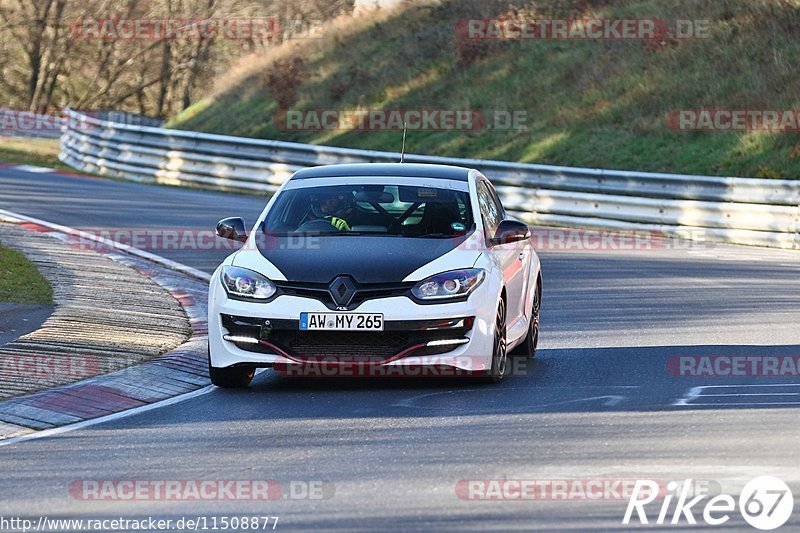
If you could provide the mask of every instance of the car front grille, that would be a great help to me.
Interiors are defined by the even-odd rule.
[[[375,299],[407,296],[410,290],[416,283],[388,284],[356,284],[353,298],[346,307],[350,310],[356,309],[359,305],[366,301]],[[310,298],[317,300],[325,304],[329,309],[336,310],[337,306],[331,294],[329,284],[285,282],[277,281],[275,284],[281,294]],[[345,286],[339,285],[338,290],[339,296],[343,296],[346,291]]]
[[[417,347],[433,340],[441,340],[453,338],[453,331],[439,331],[417,332],[407,331],[357,332],[298,331],[280,330],[272,332],[269,341],[277,346],[286,348],[287,352],[302,360],[309,361],[366,362],[382,362],[397,355],[410,348]],[[453,347],[437,347],[437,353],[449,352]]]
[[[270,320],[222,315],[223,325],[230,335],[259,338],[263,344],[235,343],[240,349],[253,352],[274,354],[276,347],[294,359],[309,362],[342,362],[379,363],[402,355],[415,356],[442,354],[451,351],[456,347],[451,345],[435,346],[425,346],[427,342],[463,338],[471,329],[474,319],[469,318],[439,321],[413,321],[405,323],[410,329],[398,329],[400,325],[390,322],[385,323],[386,330],[378,332],[330,331],[304,331],[299,329],[299,322],[291,320]],[[430,327],[438,323],[442,329]]]

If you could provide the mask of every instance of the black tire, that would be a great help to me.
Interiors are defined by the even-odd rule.
[[[537,285],[532,308],[531,318],[527,334],[524,340],[509,353],[513,356],[526,357],[531,359],[535,357],[539,339],[539,330],[542,292],[541,281],[539,278]]]
[[[505,301],[501,301],[497,314],[492,359],[492,365],[490,371],[485,375],[483,380],[488,383],[499,383],[505,376],[508,369],[508,355],[506,347],[506,305]]]
[[[255,373],[255,368],[246,366],[238,366],[222,368],[212,367],[209,353],[208,366],[210,380],[215,386],[226,388],[246,388],[251,382]]]

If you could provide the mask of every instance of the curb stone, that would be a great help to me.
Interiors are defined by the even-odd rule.
[[[129,250],[111,246],[99,247],[94,251],[115,263],[121,268],[132,269],[169,293],[188,318],[188,340],[166,353],[151,358],[137,365],[69,384],[0,401],[0,439],[23,435],[35,431],[83,421],[152,403],[196,390],[209,385],[207,374],[207,282],[189,272],[178,272],[167,267],[171,262],[164,260],[162,264],[157,264]],[[33,224],[21,218],[0,214],[0,218],[58,239],[70,246],[86,245],[85,240],[79,240],[78,232],[61,226]],[[142,251],[144,257],[152,255]]]

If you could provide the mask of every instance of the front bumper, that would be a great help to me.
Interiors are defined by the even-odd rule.
[[[229,299],[220,284],[212,282],[209,294],[209,344],[211,365],[218,368],[239,365],[270,367],[290,373],[304,374],[304,370],[315,369],[322,375],[335,375],[337,370],[344,375],[380,375],[386,371],[406,367],[450,368],[469,373],[481,373],[490,370],[493,344],[494,305],[480,304],[487,299],[489,286],[480,287],[465,301],[422,306],[406,296],[369,300],[359,306],[355,313],[382,313],[384,317],[384,332],[299,332],[300,312],[330,312],[329,308],[318,300],[285,294],[268,303],[252,302]],[[237,341],[245,337],[258,338],[258,343]],[[463,344],[447,344],[457,339]],[[337,342],[336,336],[341,336],[342,342]]]

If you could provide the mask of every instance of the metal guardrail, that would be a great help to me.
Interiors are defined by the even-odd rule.
[[[495,184],[508,210],[532,224],[638,231],[654,231],[688,238],[794,249],[800,249],[800,181],[649,173],[578,168],[417,155],[405,155],[406,162],[445,164],[475,168],[486,174]],[[400,154],[227,136],[104,121],[67,109],[68,120],[63,133],[60,160],[80,170],[139,181],[268,194],[274,192],[295,170],[312,165],[355,162],[397,162]]]

